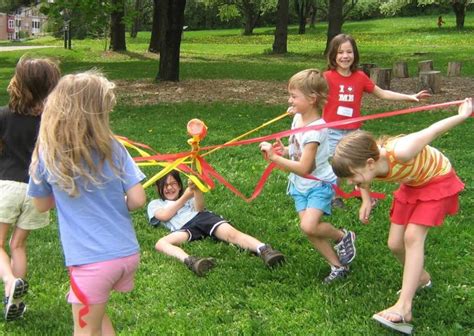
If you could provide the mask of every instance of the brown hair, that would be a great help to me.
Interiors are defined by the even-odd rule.
[[[179,186],[180,190],[177,198],[181,197],[184,192],[183,187],[183,183],[180,174],[177,170],[172,170],[164,176],[157,180],[155,184],[157,191],[159,195],[161,200],[167,200],[164,194],[164,191],[166,183],[167,178],[171,175],[177,182]]]
[[[290,78],[288,85],[288,90],[295,89],[300,90],[305,96],[309,97],[316,96],[316,101],[315,106],[318,112],[321,112],[327,100],[328,85],[320,70],[316,69],[307,69],[297,73]]]
[[[350,68],[351,72],[355,72],[358,68],[359,60],[359,53],[356,42],[352,36],[345,34],[339,34],[334,37],[331,41],[329,45],[329,50],[327,54],[328,69],[333,70],[337,68],[336,58],[340,47],[342,44],[349,41],[353,49],[354,60]]]
[[[11,111],[19,114],[36,116],[42,113],[44,101],[57,84],[60,78],[60,71],[58,65],[50,59],[38,59],[22,57],[16,65],[15,73],[9,84],[7,89],[10,96],[9,107]]]
[[[380,157],[380,153],[377,142],[369,132],[358,130],[347,135],[340,141],[336,147],[331,163],[335,175],[341,178],[353,177],[354,175],[353,169],[365,167],[368,159],[371,158],[378,162]]]

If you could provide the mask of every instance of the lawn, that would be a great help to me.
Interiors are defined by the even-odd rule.
[[[395,302],[401,279],[401,268],[387,249],[388,215],[394,185],[375,183],[374,188],[389,195],[375,210],[370,225],[361,225],[357,219],[359,200],[351,199],[345,211],[337,209],[329,219],[335,226],[354,230],[357,234],[357,256],[347,280],[329,286],[321,285],[322,278],[328,274],[328,267],[299,230],[297,217],[291,199],[286,194],[286,173],[275,170],[259,198],[250,203],[245,202],[220,185],[206,195],[208,208],[229,219],[239,229],[269,243],[284,253],[287,261],[282,267],[272,270],[266,269],[260,259],[235,247],[208,239],[185,247],[193,255],[215,257],[219,265],[205,277],[197,278],[179,262],[154,252],[154,243],[167,232],[163,229],[150,227],[147,223],[144,209],[132,213],[141,248],[142,258],[133,293],[123,295],[113,294],[109,306],[109,313],[119,335],[220,335],[391,335],[370,319],[372,314]],[[473,227],[473,175],[474,153],[467,148],[474,142],[471,119],[434,142],[450,159],[467,187],[461,196],[461,209],[459,214],[446,220],[442,227],[430,231],[426,246],[426,268],[432,275],[434,288],[418,293],[413,308],[416,335],[470,335],[474,334],[473,313]],[[243,37],[238,30],[185,31],[182,47],[181,79],[287,80],[294,72],[309,67],[324,68],[325,24],[319,24],[305,35],[297,35],[294,26],[289,37],[289,55],[275,56],[268,53],[273,40],[270,28],[258,28],[254,36]],[[189,150],[184,126],[191,118],[200,118],[208,124],[209,131],[203,145],[221,144],[279,115],[284,105],[217,102],[187,102],[132,106],[120,98],[119,103],[111,117],[112,128],[116,133],[147,144],[164,154]],[[460,33],[446,26],[441,29],[436,28],[436,17],[398,18],[345,23],[344,31],[356,36],[363,61],[389,67],[394,61],[407,60],[411,73],[415,72],[417,62],[429,58],[445,74],[447,61],[463,61],[463,76],[474,79],[474,34],[474,16],[472,12],[466,17],[466,31]],[[30,291],[27,297],[28,310],[23,320],[10,323],[1,322],[0,335],[66,335],[72,333],[72,319],[69,306],[64,297],[69,284],[59,243],[56,220],[50,226],[33,233],[28,241]],[[155,55],[146,53],[148,34],[142,32],[136,40],[127,40],[129,52],[118,54],[103,51],[104,41],[73,41],[73,51],[61,49],[62,42],[50,38],[25,43],[56,45],[60,47],[30,51],[29,55],[58,57],[64,73],[99,67],[112,79],[132,80],[155,77],[158,65]],[[220,150],[206,157],[216,170],[249,196],[266,165],[255,144]],[[406,133],[418,130],[455,112],[454,108],[443,111],[425,112],[368,122],[363,127],[377,135]],[[0,57],[0,104],[6,104],[8,97],[5,90],[21,52],[1,52]],[[290,120],[284,119],[252,135],[257,137],[290,128]],[[148,177],[157,172],[157,168],[145,168]],[[150,200],[156,196],[151,188],[146,191]],[[452,23],[455,17],[447,15],[444,20]],[[366,113],[377,113],[380,109],[370,108]]]

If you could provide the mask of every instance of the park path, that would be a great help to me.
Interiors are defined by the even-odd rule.
[[[10,46],[4,47],[6,46],[0,46],[0,52],[9,51],[26,50],[30,49],[49,48],[54,48],[58,46]]]

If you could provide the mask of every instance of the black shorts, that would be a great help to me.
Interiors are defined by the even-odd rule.
[[[229,223],[224,218],[213,213],[209,211],[201,211],[193,218],[182,227],[179,231],[184,231],[189,233],[189,237],[188,241],[200,240],[206,237],[212,237],[215,230],[218,226],[224,223]]]

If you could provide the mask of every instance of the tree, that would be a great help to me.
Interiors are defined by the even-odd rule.
[[[70,21],[71,33],[74,38],[86,38],[84,37],[102,38],[108,35],[111,9],[110,1],[84,0],[55,0],[54,3],[42,2],[41,12],[48,16],[48,25],[52,30],[54,35],[58,37],[62,35],[66,21]],[[67,19],[65,13],[67,13],[68,18]]]
[[[137,33],[141,28],[141,22],[142,16],[141,14],[143,6],[142,0],[135,0],[132,22],[130,33],[130,37],[135,38],[137,37]]]
[[[203,0],[207,6],[217,6],[218,8],[219,16],[222,21],[225,21],[240,17],[243,19],[244,35],[251,35],[261,15],[268,12],[272,12],[276,10],[278,0]]]
[[[307,19],[311,16],[310,12],[314,5],[315,0],[294,0],[295,9],[297,13],[298,17],[298,21],[299,25],[298,34],[305,34]]]
[[[343,0],[329,0],[328,19],[328,23],[327,40],[326,47],[324,52],[325,56],[328,52],[329,44],[333,37],[341,33],[342,29],[343,21],[343,4],[344,6]]]
[[[159,6],[159,0],[154,0],[152,25],[151,36],[148,51],[154,53],[159,53],[160,49],[160,34],[159,30],[160,26],[159,21],[160,23]]]
[[[328,15],[328,26],[326,47],[324,52],[325,56],[328,52],[329,44],[333,37],[341,33],[343,23],[348,14],[357,4],[358,0],[329,0]]]
[[[111,24],[110,31],[110,49],[114,51],[125,51],[126,49],[125,31],[124,14],[125,16],[124,0],[112,0]]]
[[[179,81],[179,68],[180,48],[181,38],[183,30],[185,4],[186,6],[186,0],[159,0],[158,3],[160,39],[160,59],[159,70],[156,79],[158,81]]]
[[[414,2],[419,6],[423,6],[431,4],[446,5],[451,5],[455,14],[456,18],[456,28],[461,31],[464,27],[465,14],[468,8],[469,7],[474,5],[473,0],[386,0],[380,7],[381,12],[386,15],[394,15],[400,11],[404,7]]]
[[[272,46],[273,53],[278,54],[283,54],[287,52],[287,38],[288,32],[289,10],[289,0],[279,0],[277,7],[277,19],[273,47]]]

